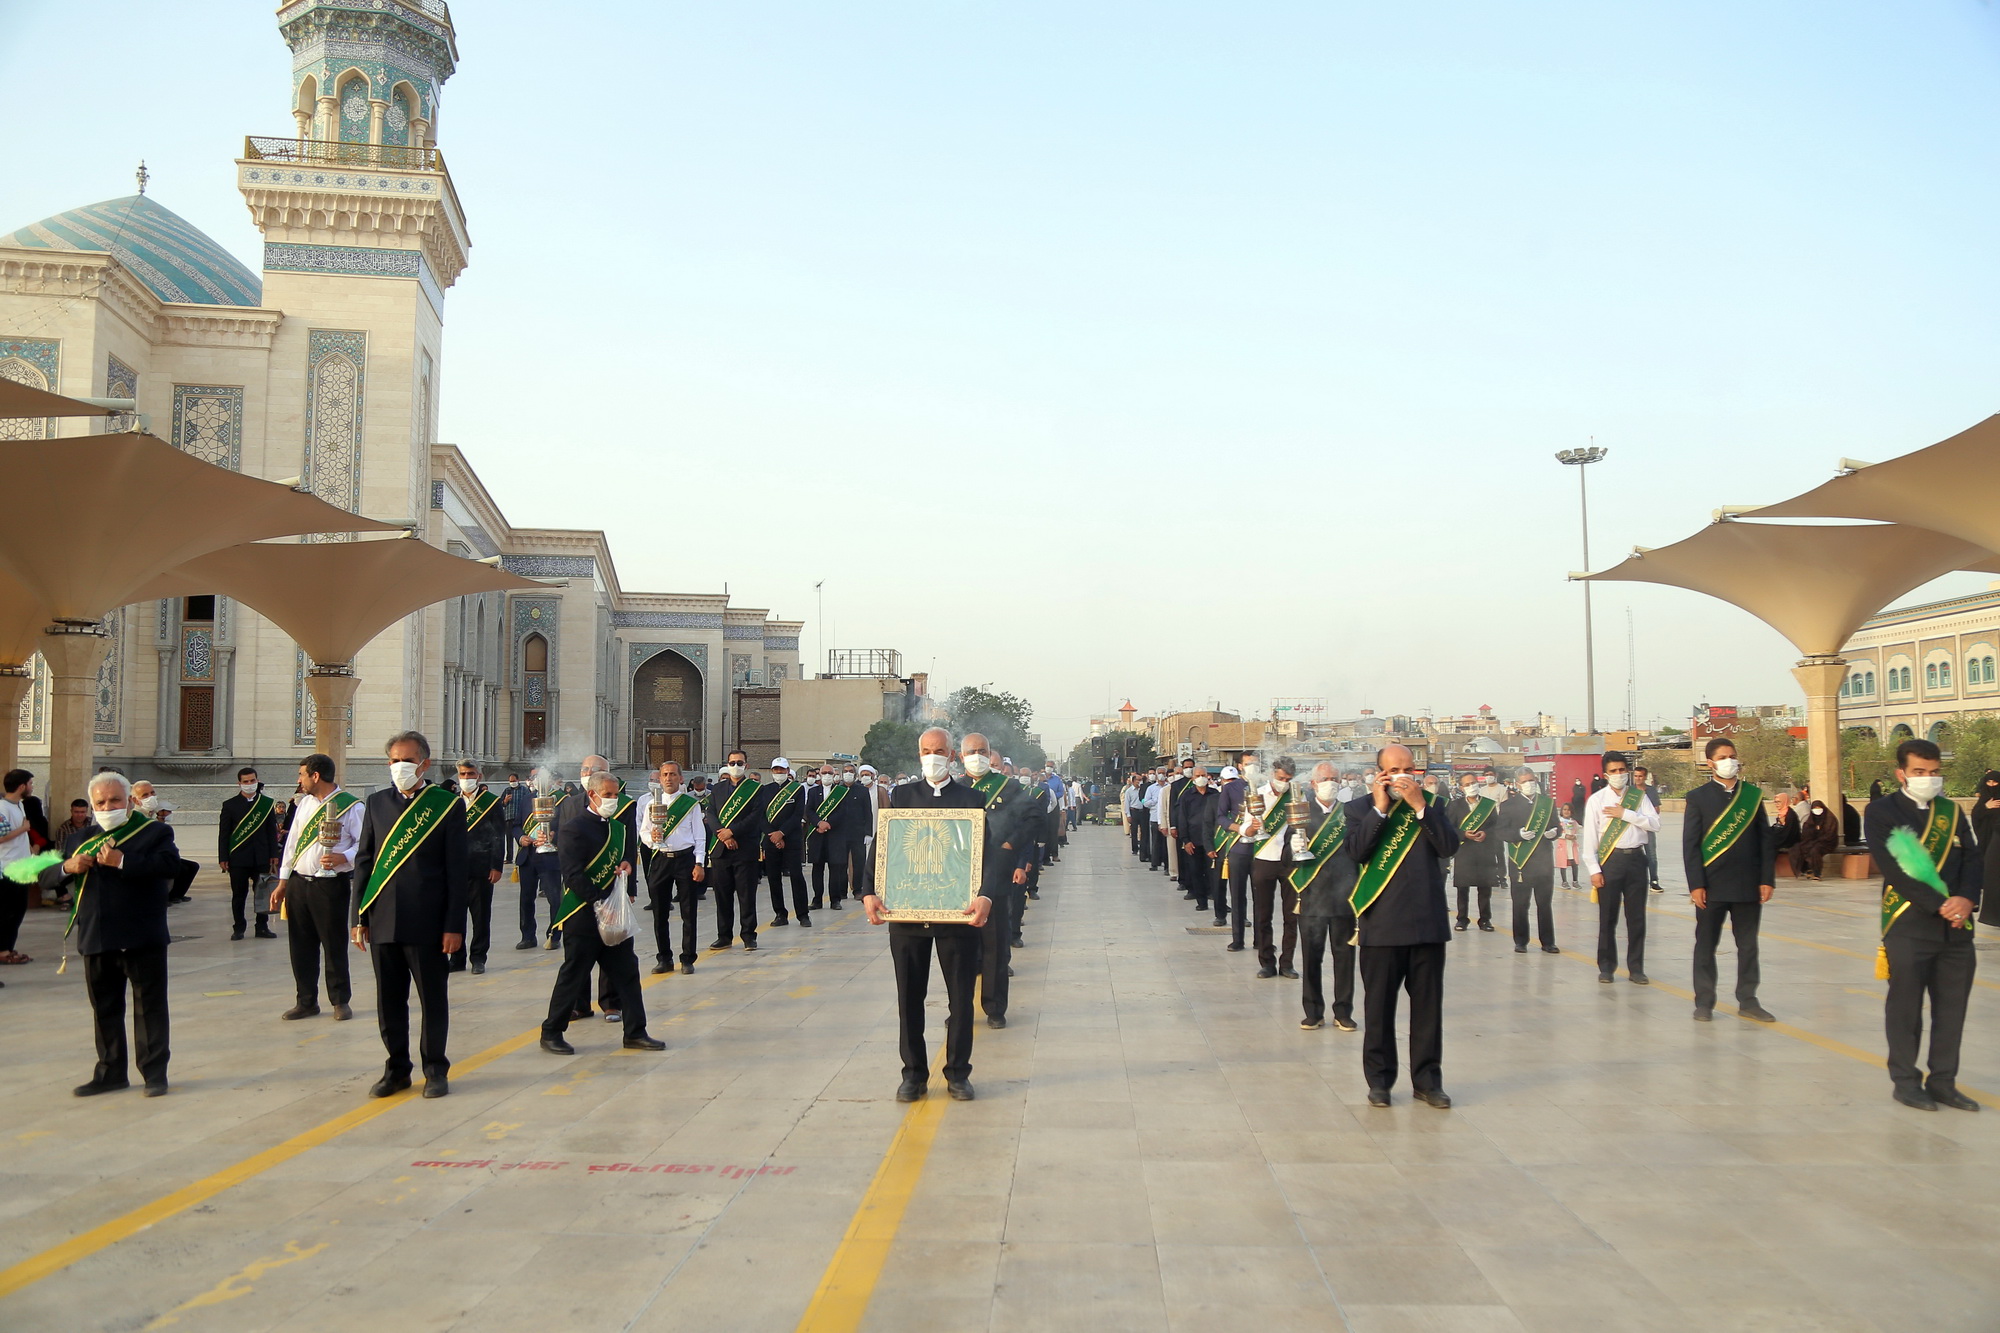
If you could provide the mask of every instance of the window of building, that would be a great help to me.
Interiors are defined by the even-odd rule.
[[[1938,677],[1937,664],[1929,663],[1926,667],[1926,689],[1932,689],[1938,688]]]
[[[1872,695],[1875,691],[1875,673],[1870,671],[1865,673],[1864,685],[1863,692],[1868,695]]]
[[[1951,663],[1941,661],[1938,665],[1938,684],[1940,689],[1950,689],[1952,684],[1951,675]]]
[[[1851,692],[1850,688],[1851,680],[1848,678],[1844,678],[1839,692],[1840,696],[1844,698],[1849,697]],[[1859,679],[1857,677],[1852,679]]]

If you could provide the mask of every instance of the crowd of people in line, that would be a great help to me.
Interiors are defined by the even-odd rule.
[[[1229,932],[1228,952],[1244,952],[1247,926],[1260,978],[1301,979],[1302,1028],[1353,1031],[1356,973],[1364,988],[1363,1061],[1371,1105],[1386,1106],[1399,1073],[1394,1026],[1399,990],[1410,998],[1410,1079],[1418,1100],[1448,1108],[1440,1070],[1445,946],[1457,932],[1494,932],[1493,895],[1508,894],[1514,951],[1559,954],[1552,907],[1555,887],[1589,892],[1597,911],[1597,981],[1615,986],[1622,958],[1627,982],[1646,987],[1647,897],[1660,893],[1661,791],[1625,754],[1606,753],[1590,783],[1574,782],[1566,804],[1544,790],[1542,773],[1525,766],[1504,782],[1494,769],[1442,775],[1418,770],[1409,748],[1391,743],[1364,775],[1321,760],[1301,784],[1293,759],[1246,752],[1215,774],[1188,757],[1127,776],[1120,797],[1131,853],[1150,870],[1170,874],[1195,909]],[[1969,815],[1943,793],[1941,758],[1934,743],[1912,739],[1896,751],[1897,792],[1875,794],[1859,823],[1884,879],[1879,968],[1890,982],[1884,1008],[1889,1068],[1895,1100],[1920,1109],[1979,1109],[1956,1085],[1962,1027],[1973,974],[1971,920],[1984,896],[1987,922],[2000,925],[2000,894],[1982,892],[2000,862],[1980,850],[2000,829],[2000,772],[1985,775]],[[1817,880],[1840,839],[1840,818],[1803,792],[1803,820],[1788,792],[1771,799],[1746,779],[1732,740],[1710,739],[1703,756],[1712,777],[1684,796],[1680,854],[1695,920],[1692,972],[1695,1021],[1713,1022],[1719,988],[1717,949],[1726,927],[1736,947],[1736,1012],[1748,1021],[1777,1022],[1759,1000],[1761,911],[1773,894],[1777,855],[1790,852],[1802,877]],[[1932,872],[1922,876],[1880,851],[1897,826],[1920,834]],[[1930,1040],[1927,1075],[1919,1066],[1927,1002]],[[1334,975],[1329,1007],[1323,965],[1330,952]]]

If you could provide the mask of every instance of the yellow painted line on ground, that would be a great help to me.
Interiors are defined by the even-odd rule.
[[[142,1231],[202,1203],[312,1149],[321,1146],[420,1096],[417,1086],[407,1091],[368,1102],[306,1131],[0,1271],[0,1298],[6,1297]],[[540,1039],[539,1025],[452,1064],[452,1077],[471,1073]],[[650,989],[672,973],[642,981],[642,989]]]
[[[910,1106],[797,1327],[797,1333],[852,1333],[860,1326],[930,1152],[945,1109],[945,1096],[931,1095]],[[939,1075],[943,1057],[941,1052],[931,1070],[933,1080]]]
[[[1718,1008],[1717,1017],[1733,1017],[1752,1029],[1772,1031],[1879,1069],[1886,1068],[1886,1057],[1784,1022],[1763,1023]],[[2000,1098],[1960,1083],[1958,1089],[1988,1107],[2000,1109]],[[1648,987],[1638,988],[1665,992],[1691,1002],[1695,999],[1693,993],[1653,979]],[[1594,969],[1598,966],[1596,959],[1570,950],[1562,950],[1562,956],[1587,963]],[[1620,979],[1617,985],[1630,986],[1629,981]]]

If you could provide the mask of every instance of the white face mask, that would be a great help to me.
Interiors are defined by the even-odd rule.
[[[155,795],[149,795],[138,800],[137,804],[139,809],[149,815],[157,811],[159,804],[159,798]]]
[[[975,778],[983,777],[991,771],[991,761],[989,755],[982,753],[968,753],[963,758],[963,766],[967,774]]]
[[[1539,784],[1532,782],[1525,782],[1520,785],[1520,793],[1524,798],[1532,800],[1540,794]]]
[[[608,819],[616,814],[618,807],[618,798],[614,796],[600,797],[595,803],[597,813],[601,816]]]
[[[920,766],[925,779],[933,783],[941,782],[948,774],[951,762],[948,756],[937,754],[927,754],[920,757]]]
[[[129,819],[131,812],[127,807],[108,810],[93,810],[93,817],[100,829],[107,831],[120,827]]]
[[[860,774],[858,780],[861,786],[872,786],[875,781],[875,774]],[[857,780],[854,774],[844,774],[843,781],[851,784]]]
[[[474,794],[481,786],[479,778],[461,776],[457,781],[458,787],[462,794],[469,795]]]
[[[1902,785],[1906,794],[1918,804],[1928,804],[1942,794],[1944,779],[1939,773],[1929,775],[1912,775],[1905,778]]]
[[[1338,785],[1334,780],[1316,780],[1313,785],[1316,798],[1323,804],[1329,804],[1333,801]]]
[[[255,782],[243,782],[239,784],[239,791],[243,796],[253,798],[257,795],[260,786]]]
[[[1735,779],[1740,771],[1740,761],[1733,757],[1719,757],[1713,761],[1713,767],[1716,777],[1726,781]]]
[[[1194,785],[1198,789],[1205,789],[1209,783],[1210,780],[1207,774],[1201,773],[1194,776],[1192,780]]]
[[[1274,792],[1281,793],[1287,791],[1290,785],[1290,778],[1274,774],[1270,781],[1270,785]]]
[[[417,763],[409,761],[394,761],[388,765],[392,781],[399,791],[408,791],[417,784],[419,768]]]
[[[723,769],[725,775],[733,779],[740,779],[745,775],[745,765],[731,763]]]
[[[1623,792],[1629,782],[1629,773],[1622,771],[1605,774],[1607,782],[1613,790]]]

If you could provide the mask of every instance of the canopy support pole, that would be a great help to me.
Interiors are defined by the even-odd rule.
[[[1844,788],[1840,772],[1839,689],[1847,674],[1848,662],[1836,654],[1804,658],[1791,671],[1805,692],[1809,785],[1814,798],[1824,802],[1836,821],[1836,828],[1843,827]]]
[[[315,704],[315,749],[333,759],[337,781],[344,784],[347,780],[345,765],[347,738],[353,718],[353,704],[360,682],[349,663],[315,664],[306,677],[306,684]]]
[[[60,620],[45,629],[40,649],[52,675],[49,706],[50,759],[48,781],[41,791],[45,809],[66,812],[72,799],[87,798],[87,784],[94,767],[95,725],[99,671],[110,649],[110,639],[100,624],[90,621]]]
[[[32,681],[32,676],[25,665],[0,664],[0,771],[11,771],[19,767],[18,745],[19,731],[17,722],[21,703]]]

